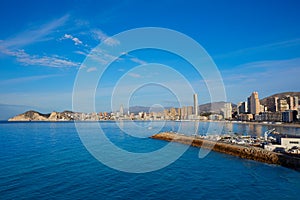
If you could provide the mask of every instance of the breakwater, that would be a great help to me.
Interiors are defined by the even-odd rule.
[[[270,164],[274,164],[279,165],[290,168],[300,171],[300,158],[284,154],[268,151],[264,149],[257,147],[249,146],[245,146],[220,142],[211,141],[196,137],[192,136],[187,136],[174,133],[162,132],[151,136],[151,138],[156,139],[185,144],[197,147],[202,148],[210,149],[217,152],[224,153],[246,159],[253,160]]]

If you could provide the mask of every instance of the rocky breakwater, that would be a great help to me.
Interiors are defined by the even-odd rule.
[[[206,140],[192,136],[187,136],[174,133],[162,132],[164,133],[159,133],[155,135],[151,136],[151,138],[156,139],[163,140],[171,142],[176,142],[189,145],[203,148],[210,149],[217,152],[224,153],[246,159],[253,160],[270,164],[274,164],[279,165],[290,168],[300,171],[300,158],[284,154],[268,151],[258,147],[247,146],[237,145],[225,143]]]

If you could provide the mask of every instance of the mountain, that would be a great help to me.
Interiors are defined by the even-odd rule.
[[[133,106],[129,108],[130,113],[134,113],[136,114],[140,112],[147,112],[148,114],[149,110],[151,112],[161,112],[165,109],[169,109],[172,107],[164,107],[166,108],[158,107],[154,107],[138,106]],[[127,111],[126,109],[125,111]]]
[[[208,103],[200,105],[199,104],[199,109],[200,113],[210,113],[208,112],[215,113],[219,113],[222,111],[220,110],[224,108],[224,106],[224,105],[226,102],[221,101],[223,102],[218,102]],[[234,110],[235,110],[237,106],[236,105],[236,104],[231,103],[233,111]]]
[[[280,93],[274,94],[270,96],[264,98],[260,100],[260,102],[262,105],[266,105],[267,104],[267,100],[272,98],[277,97],[281,98],[289,95],[290,96],[298,96],[300,101],[300,92],[282,92],[284,93]]]

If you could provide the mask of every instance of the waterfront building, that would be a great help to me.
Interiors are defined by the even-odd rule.
[[[123,116],[124,114],[124,109],[122,104],[121,103],[120,108],[119,112],[120,116]]]
[[[187,116],[194,114],[193,113],[193,106],[188,106],[187,109]]]
[[[294,108],[294,98],[292,96],[287,96],[286,98],[288,106],[289,104],[289,109],[293,110]]]
[[[299,101],[298,96],[294,96],[294,106],[293,110],[297,110],[298,112],[299,108]]]
[[[277,103],[278,105],[278,111],[283,112],[286,110],[289,110],[289,105],[286,99],[278,99]]]
[[[244,121],[249,121],[253,120],[253,115],[251,114],[240,114],[238,117],[239,120]]]
[[[222,120],[223,118],[223,116],[218,114],[212,114],[210,115],[209,116],[209,120]]]
[[[247,102],[240,102],[237,107],[238,114],[243,114],[248,112],[248,106]]]
[[[294,110],[287,110],[283,112],[282,113],[282,122],[286,122],[289,123],[297,120],[297,116],[298,112]]]
[[[242,102],[239,102],[237,105],[237,113],[238,115],[242,113],[241,111],[240,113],[241,109],[240,111],[242,104]]]
[[[282,113],[280,112],[271,112],[265,111],[267,112],[262,112],[261,115],[261,121],[279,122],[283,121],[282,120]]]
[[[275,105],[275,110],[272,112],[278,112],[279,111],[278,102],[278,97],[274,97]]]
[[[222,111],[224,119],[231,119],[232,117],[232,108],[231,103],[228,102],[224,103],[223,113]]]
[[[251,101],[249,96],[247,99],[247,103],[248,113],[252,113],[251,108]]]
[[[194,113],[192,113],[196,116],[198,116],[198,98],[197,94],[195,94],[193,95],[194,103]]]
[[[268,98],[266,101],[266,105],[264,106],[266,106],[268,111],[275,112],[279,111],[278,110],[278,104],[277,106],[278,97],[273,97],[275,98]]]
[[[250,111],[250,113],[253,114],[259,114],[260,110],[261,112],[260,108],[260,104],[258,96],[258,92],[253,92],[249,98],[248,99],[248,104],[251,104],[249,105]]]
[[[290,149],[296,146],[296,147],[300,148],[300,138],[286,138],[282,137],[281,140],[281,145],[285,147],[286,149]]]
[[[181,119],[187,119],[187,107],[183,106],[181,112],[182,110],[181,115]]]

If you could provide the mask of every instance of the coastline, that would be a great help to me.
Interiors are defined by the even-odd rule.
[[[27,120],[29,119],[23,120],[13,120],[7,119],[9,120],[2,120],[0,121],[7,122],[95,122],[114,121],[118,122],[122,121],[126,122],[127,121],[165,121],[190,122],[208,122],[227,123],[240,124],[259,125],[276,127],[285,127],[300,128],[300,124],[280,123],[282,124],[273,124],[258,122],[240,121],[230,121],[222,120],[224,121],[216,120]]]
[[[252,160],[265,163],[278,165],[300,171],[300,158],[295,157],[285,154],[268,151],[264,149],[258,147],[248,146],[237,145],[211,141],[193,137],[194,136],[187,136],[179,134],[167,132],[163,132],[154,135],[149,138],[155,139],[162,140],[169,142],[175,142],[196,147],[201,148],[212,150],[216,152],[223,153],[239,157],[245,159]]]
[[[300,124],[290,124],[286,123],[278,124],[273,124],[258,122],[254,122],[240,121],[242,122],[236,121],[226,121],[230,123],[241,124],[248,124],[259,125],[279,127],[289,127],[300,128]]]
[[[226,123],[241,124],[258,125],[268,126],[277,127],[287,127],[300,128],[300,124],[285,123],[277,124],[273,124],[258,122],[242,121],[234,121],[222,120],[224,121],[218,120],[202,120],[199,122],[213,122]]]

